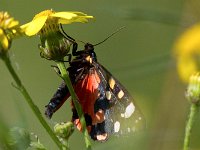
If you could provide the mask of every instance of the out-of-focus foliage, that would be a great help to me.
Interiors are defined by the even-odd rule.
[[[31,141],[29,133],[24,129],[19,127],[15,127],[9,128],[7,124],[4,122],[2,118],[1,117],[0,128],[0,149],[11,150],[16,150],[27,149],[30,145]]]

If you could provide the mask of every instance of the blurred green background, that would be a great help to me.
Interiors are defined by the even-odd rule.
[[[184,133],[184,129],[189,109],[189,105],[184,96],[186,86],[179,79],[176,69],[176,62],[173,56],[172,48],[176,38],[186,28],[199,20],[200,12],[200,2],[196,0],[189,1],[179,0],[128,0],[124,1],[120,0],[77,0],[73,1],[61,0],[0,0],[0,11],[8,11],[11,16],[20,21],[21,24],[31,21],[35,14],[46,9],[52,9],[56,11],[81,11],[95,17],[95,19],[86,24],[73,24],[64,26],[65,31],[71,36],[76,39],[95,44],[103,39],[120,27],[125,26],[126,28],[121,31],[104,43],[95,48],[99,62],[109,69],[111,73],[119,79],[127,88],[133,96],[145,116],[147,124],[146,130],[134,136],[126,137],[113,137],[105,143],[92,142],[94,150],[110,149],[117,150],[125,149],[130,150],[178,150],[182,148]],[[13,42],[10,55],[14,66],[19,76],[40,110],[44,112],[45,106],[59,85],[61,81],[50,66],[54,64],[54,62],[40,58],[38,47],[39,42],[39,38],[35,36],[30,38],[22,38],[18,39]],[[10,126],[21,126],[38,135],[41,141],[48,149],[53,150],[58,149],[48,136],[46,132],[41,126],[18,91],[11,84],[13,80],[2,61],[0,63],[0,75],[1,79],[0,86],[0,115],[5,122]],[[71,119],[71,113],[68,101],[62,108],[54,114],[52,121],[47,122],[53,127],[56,122],[66,121]],[[195,123],[192,136],[191,150],[196,150],[200,149],[200,130],[198,125],[200,122],[200,117],[198,116]],[[69,142],[72,150],[80,150],[84,149],[84,142],[82,134],[76,130]],[[83,44],[79,44],[79,49],[83,48]]]

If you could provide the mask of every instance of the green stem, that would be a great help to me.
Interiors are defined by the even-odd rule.
[[[183,150],[189,150],[189,146],[191,134],[192,127],[194,122],[195,114],[197,113],[198,109],[198,108],[197,104],[191,104],[189,118],[187,124],[186,123],[185,134],[184,145]]]
[[[58,139],[50,127],[47,123],[42,116],[40,111],[36,105],[34,103],[32,99],[23,85],[15,71],[13,67],[12,66],[11,62],[8,55],[6,54],[2,56],[2,60],[3,60],[10,73],[15,81],[17,85],[17,87],[24,97],[29,106],[39,121],[46,130],[52,139],[61,150],[62,148],[62,144]]]
[[[63,62],[57,62],[57,65],[61,73],[61,75],[65,82],[69,90],[70,94],[72,98],[72,100],[77,111],[78,115],[79,116],[82,128],[82,133],[83,131],[86,147],[89,150],[91,149],[91,144],[89,140],[89,136],[86,128],[86,124],[84,116],[81,105],[79,103],[78,98],[71,83],[71,81],[69,77],[68,73],[65,66]]]

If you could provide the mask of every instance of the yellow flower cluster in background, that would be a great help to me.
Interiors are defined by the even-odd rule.
[[[18,21],[14,20],[14,18],[10,17],[10,15],[6,12],[0,12],[0,27],[4,29],[11,29],[17,26],[19,23]]]
[[[184,82],[188,82],[191,75],[199,71],[200,69],[200,24],[196,24],[185,31],[176,42],[175,45],[175,54],[177,61],[177,67],[178,73],[180,77]]]
[[[26,30],[25,31],[26,35],[30,36],[40,33],[38,34],[43,34],[39,31],[46,32],[46,30],[51,29],[49,30],[57,29],[59,24],[70,24],[74,22],[79,22],[84,23],[89,21],[87,20],[93,18],[93,16],[88,16],[88,15],[81,12],[56,12],[52,10],[45,10],[36,15],[35,16],[32,21],[20,27]],[[45,30],[41,30],[44,28],[45,28]]]
[[[5,51],[9,49],[13,38],[19,34],[23,33],[22,32],[22,31],[19,27],[19,22],[12,17],[6,12],[0,12],[0,48],[1,52],[4,51]]]

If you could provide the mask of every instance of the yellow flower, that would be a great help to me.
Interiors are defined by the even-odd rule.
[[[16,27],[17,25],[18,27],[19,22],[15,20],[13,19],[15,18],[9,17],[11,16],[7,13],[9,12],[0,12],[0,27],[4,29],[11,29]]]
[[[22,31],[19,27],[19,22],[15,20],[13,19],[15,18],[10,17],[10,15],[6,12],[0,12],[0,53],[2,54],[4,52],[8,52],[6,51],[10,48],[13,37],[14,38],[18,35],[22,33]]]
[[[58,61],[63,60],[65,56],[67,56],[71,46],[72,45],[76,43],[74,39],[69,37],[70,36],[66,37],[60,29],[59,26],[61,24],[69,24],[75,22],[79,22],[84,23],[89,21],[87,20],[93,18],[93,16],[89,16],[81,12],[56,12],[52,10],[45,10],[36,15],[35,16],[32,21],[20,27],[25,31],[25,35],[32,36],[37,34],[40,36],[41,44],[40,46],[39,44],[40,51],[40,55],[45,58],[49,60],[54,60]]]
[[[200,24],[196,24],[184,32],[176,42],[175,45],[175,54],[177,61],[177,69],[180,77],[184,82],[188,82],[189,81],[189,77],[194,73],[198,72],[200,68],[200,28]]]
[[[59,30],[59,24],[70,24],[74,22],[79,22],[84,23],[89,21],[87,20],[93,18],[93,16],[88,16],[88,15],[81,12],[56,12],[52,10],[45,10],[36,15],[35,16],[32,21],[20,27],[25,29],[25,33],[29,36],[31,36],[39,33],[40,34],[46,33],[46,32],[54,30]]]

